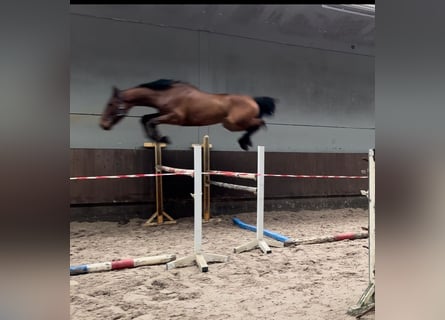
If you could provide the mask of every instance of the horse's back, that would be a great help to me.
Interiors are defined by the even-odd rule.
[[[210,93],[203,91],[196,87],[187,83],[181,82],[173,84],[170,89],[162,92],[163,109],[167,112],[172,112],[178,115],[182,119],[182,125],[187,126],[196,126],[211,125],[227,121],[237,123],[245,122],[260,115],[260,107],[253,97],[247,95],[220,93]]]

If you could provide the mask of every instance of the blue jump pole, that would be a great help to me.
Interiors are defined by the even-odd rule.
[[[275,232],[264,229],[263,232],[264,235],[269,237],[280,242],[286,243],[291,242],[292,242],[292,239],[282,235]],[[251,231],[256,232],[257,228],[254,226],[247,224],[239,219],[233,216],[232,220],[235,224],[241,228]]]

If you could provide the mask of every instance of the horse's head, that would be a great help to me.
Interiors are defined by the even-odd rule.
[[[117,123],[126,116],[129,108],[129,104],[125,102],[123,98],[120,90],[115,87],[113,87],[112,91],[112,95],[108,102],[102,115],[100,121],[100,126],[105,130],[109,130]]]

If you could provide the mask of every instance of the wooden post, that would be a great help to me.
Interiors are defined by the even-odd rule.
[[[173,224],[177,222],[174,219],[164,211],[163,206],[163,195],[162,176],[155,176],[156,190],[156,211],[144,224],[144,226],[152,226],[164,224]],[[144,143],[144,147],[154,147],[155,153],[155,173],[162,173],[162,168],[161,170],[162,162],[162,150],[161,148],[167,145],[164,143],[157,143],[147,142],[149,143]],[[156,218],[158,222],[152,222]],[[165,216],[168,220],[164,221]]]
[[[203,218],[205,222],[209,221],[211,216],[210,211],[210,175],[206,174],[208,175],[204,175],[203,183],[204,187],[203,198]],[[210,169],[210,149],[211,145],[209,143],[209,136],[205,135],[203,139],[203,172],[208,172]]]

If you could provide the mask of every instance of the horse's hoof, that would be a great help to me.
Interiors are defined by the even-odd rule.
[[[243,139],[242,142],[239,143],[243,143],[242,144],[247,146],[247,148],[250,147],[254,146],[253,145],[251,140],[249,139],[251,138],[245,138],[247,139]]]
[[[239,143],[240,146],[243,150],[248,151],[249,147],[248,148],[248,143],[245,143],[245,141],[242,141],[240,138]]]
[[[165,136],[161,137],[161,138],[159,142],[162,143],[170,144],[171,143],[170,139],[166,136]]]

